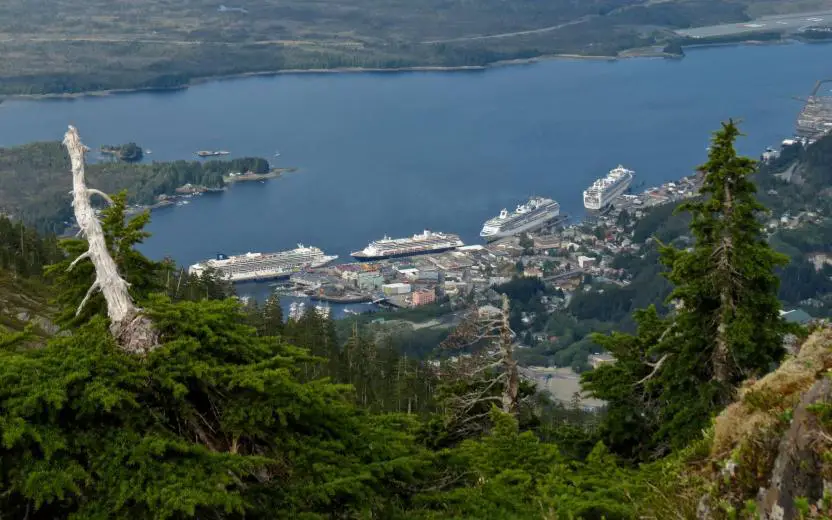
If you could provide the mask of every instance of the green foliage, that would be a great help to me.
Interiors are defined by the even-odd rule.
[[[661,420],[657,401],[661,394],[660,383],[649,378],[652,369],[647,363],[653,350],[669,326],[669,322],[659,316],[654,306],[634,312],[638,330],[634,336],[615,332],[610,335],[595,334],[592,339],[615,357],[616,363],[603,365],[582,375],[583,388],[596,397],[609,402],[599,428],[600,434],[605,443],[617,453],[631,460],[646,460],[661,444],[661,439],[655,439]],[[643,386],[638,381],[644,381]]]
[[[241,322],[240,308],[232,300],[172,303],[155,297],[146,306],[162,334],[163,344],[144,360],[122,353],[113,343],[100,316],[40,350],[3,349],[0,371],[0,433],[2,437],[2,511],[19,513],[31,508],[41,517],[180,518],[218,514],[256,518],[296,518],[301,514],[340,515],[383,510],[417,469],[419,461],[408,461],[419,449],[408,439],[414,423],[405,419],[367,417],[351,405],[347,388],[321,380],[299,382],[301,366],[316,361],[303,351],[272,338],[258,336]]]
[[[142,229],[148,223],[150,216],[149,212],[145,212],[131,219],[125,219],[127,193],[122,192],[112,197],[113,205],[103,210],[101,214],[101,222],[108,248],[118,268],[120,274],[130,285],[129,290],[134,299],[143,300],[153,292],[162,292],[161,278],[162,272],[167,268],[164,264],[151,261],[135,250],[135,246],[141,243],[150,235]],[[67,258],[47,268],[47,274],[60,289],[55,300],[63,309],[58,322],[65,326],[76,325],[87,321],[94,315],[106,315],[105,300],[101,294],[94,294],[79,313],[75,312],[95,280],[95,271],[91,261],[87,257],[72,265],[79,257],[87,251],[87,243],[85,239],[73,238],[62,240],[60,244],[66,253]]]
[[[415,518],[499,518],[503,519],[526,518],[595,518],[622,519],[635,518],[631,499],[638,491],[639,484],[632,472],[619,467],[603,445],[597,445],[584,462],[564,460],[556,445],[543,443],[530,431],[520,433],[516,420],[495,410],[492,414],[494,430],[482,439],[465,441],[457,447],[442,453],[446,466],[442,471],[446,479],[455,483],[450,489],[417,495],[415,503],[427,511],[419,511],[409,516]]]
[[[61,233],[68,226],[73,217],[70,201],[71,177],[68,157],[60,142],[42,142],[11,148],[0,148],[0,206],[14,217],[43,232]],[[204,162],[190,161],[156,162],[149,164],[142,164],[123,162],[101,162],[87,165],[86,172],[89,185],[109,194],[127,190],[127,204],[155,204],[159,195],[172,195],[178,187],[188,183],[213,188],[223,188],[223,176],[231,172],[248,171],[265,174],[269,169],[268,161],[258,158],[242,158],[226,161],[213,160]]]
[[[785,263],[785,258],[774,252],[764,238],[758,216],[765,208],[754,198],[755,188],[749,178],[754,170],[753,160],[737,156],[733,144],[739,132],[734,122],[728,122],[714,136],[708,162],[699,169],[706,173],[701,199],[685,203],[678,210],[692,213],[691,230],[696,242],[692,248],[683,250],[667,246],[661,247],[661,261],[672,270],[665,275],[675,286],[668,299],[679,304],[669,321],[661,320],[653,308],[635,315],[639,328],[635,336],[618,334],[596,339],[620,361],[584,376],[587,387],[594,395],[609,402],[609,420],[605,423],[604,432],[613,448],[633,459],[651,458],[673,449],[680,449],[697,438],[713,413],[721,409],[732,398],[734,389],[744,378],[768,372],[784,354],[782,343],[785,325],[779,315],[778,282],[774,270]]]
[[[728,122],[714,138],[702,199],[685,204],[695,244],[684,250],[664,245],[617,259],[618,265],[634,271],[633,290],[605,288],[604,296],[616,304],[610,320],[632,310],[635,333],[589,334],[611,325],[558,313],[535,325],[558,338],[545,355],[575,365],[579,354],[604,349],[616,360],[583,375],[584,388],[609,404],[601,415],[582,412],[578,395],[570,407],[552,403],[527,382],[520,383],[517,417],[492,409],[503,391],[496,364],[456,378],[452,365],[435,366],[403,354],[398,339],[359,327],[356,319],[345,341],[339,340],[334,322],[311,309],[299,319],[284,322],[278,297],[244,306],[230,297],[234,289],[213,272],[198,279],[176,270],[172,262],[151,262],[134,249],[146,236],[147,213],[126,220],[127,193],[121,192],[101,215],[108,247],[134,298],[160,332],[160,344],[143,358],[123,352],[110,335],[102,301],[94,297],[79,317],[74,311],[95,276],[87,259],[66,270],[86,247],[85,240],[64,240],[65,257],[53,241],[0,218],[0,286],[29,292],[43,263],[55,261],[48,271],[55,287],[65,332],[33,348],[36,325],[0,338],[0,516],[14,518],[236,519],[413,518],[525,518],[614,519],[694,517],[699,500],[708,490],[752,496],[764,481],[772,450],[756,453],[752,442],[739,455],[748,468],[732,487],[710,486],[692,467],[703,467],[710,452],[708,424],[742,378],[762,374],[780,359],[783,327],[778,314],[776,269],[784,263],[762,236],[759,220],[762,210],[749,179],[754,163],[734,153],[735,126]],[[519,312],[540,313],[540,297],[550,291],[539,279],[517,279],[499,287]],[[782,270],[793,299],[808,293],[812,267],[798,263]],[[649,286],[664,261],[675,309],[651,305],[670,288]],[[749,391],[744,400],[750,407],[770,408],[779,396]],[[811,408],[826,433],[832,423],[829,405]],[[580,296],[572,311],[581,318],[597,302]],[[784,428],[792,418],[788,408],[777,417]],[[779,443],[778,435],[756,439],[772,446]],[[438,306],[420,317],[448,311]],[[726,345],[728,358],[717,355]]]
[[[117,146],[105,145],[101,147],[102,153],[115,156],[119,160],[127,162],[137,162],[142,160],[143,156],[143,149],[133,142],[131,142],[126,144]]]
[[[673,357],[662,374],[666,377],[665,399],[669,402],[664,429],[678,446],[695,438],[710,411],[716,410],[731,398],[733,388],[750,375],[766,373],[782,358],[784,325],[779,315],[780,304],[777,298],[778,282],[774,269],[785,264],[787,259],[773,251],[764,237],[758,215],[766,209],[754,198],[755,188],[749,177],[754,171],[754,161],[737,156],[733,144],[740,131],[733,122],[728,122],[714,136],[708,162],[700,168],[707,173],[701,191],[705,199],[686,203],[679,208],[692,214],[691,231],[696,240],[692,251],[663,247],[661,260],[672,269],[666,277],[676,286],[670,297],[682,305],[674,319],[676,329],[673,343],[663,347],[661,352]]]
[[[0,43],[0,94],[68,93],[112,89],[173,89],[209,77],[256,72],[300,69],[391,68],[418,66],[481,66],[503,60],[532,58],[561,53],[612,56],[624,49],[643,48],[677,38],[670,29],[749,20],[744,8],[760,4],[751,0],[732,2],[710,0],[651,2],[646,0],[526,1],[506,6],[498,0],[484,0],[476,4],[457,1],[424,0],[417,5],[370,0],[332,1],[319,5],[293,0],[277,4],[260,0],[245,4],[248,12],[218,11],[216,2],[196,0],[181,5],[149,0],[140,5],[122,7],[117,17],[98,17],[111,6],[105,0],[89,0],[80,6],[66,0],[55,1],[47,14],[22,0],[10,0],[0,5],[0,32],[18,35]],[[77,18],[77,25],[69,29],[64,21]],[[535,32],[537,29],[559,26],[558,30]],[[149,39],[135,39],[136,35],[155,35]],[[55,35],[50,39],[37,38],[45,33]],[[478,38],[490,35],[507,35],[499,38]]]
[[[0,268],[24,277],[40,277],[43,273],[43,267],[60,259],[63,256],[53,235],[42,236],[34,230],[26,226],[21,222],[15,222],[4,216],[0,216]]]

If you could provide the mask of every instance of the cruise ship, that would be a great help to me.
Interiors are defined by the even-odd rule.
[[[232,282],[273,279],[287,277],[304,269],[319,267],[336,260],[337,256],[326,255],[322,250],[316,247],[309,247],[299,244],[297,248],[289,251],[270,253],[254,253],[250,252],[242,255],[232,256],[218,254],[216,258],[189,266],[189,274],[200,275],[208,268],[215,269],[227,280]]]
[[[590,210],[600,210],[606,207],[615,199],[626,192],[633,180],[635,172],[620,165],[611,170],[608,175],[603,178],[596,180],[588,189],[583,192],[584,207]]]
[[[408,238],[392,239],[386,236],[382,239],[372,242],[362,250],[351,253],[353,257],[359,260],[376,260],[388,258],[410,256],[429,253],[436,253],[451,250],[465,245],[458,235],[426,231]]]
[[[492,218],[485,222],[480,234],[481,237],[491,240],[515,235],[524,232],[536,229],[559,216],[560,210],[559,204],[552,199],[540,197],[531,197],[527,203],[517,206],[513,213],[509,213],[507,209],[503,209],[498,216]]]

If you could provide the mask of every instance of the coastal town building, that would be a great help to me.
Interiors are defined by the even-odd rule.
[[[412,293],[412,304],[414,307],[431,304],[435,302],[435,292],[428,290],[420,290]]]

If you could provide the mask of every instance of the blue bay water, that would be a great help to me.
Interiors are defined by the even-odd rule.
[[[504,207],[511,207],[534,193],[556,198],[568,214],[581,214],[581,190],[619,163],[636,170],[638,181],[652,185],[688,174],[704,159],[710,133],[727,117],[739,118],[747,135],[739,149],[755,156],[791,133],[801,104],[791,96],[807,95],[816,80],[832,76],[832,45],[775,45],[692,49],[684,60],[638,59],[613,62],[559,60],[473,72],[437,72],[285,75],[216,81],[177,92],[128,94],[63,100],[11,101],[0,104],[0,147],[61,137],[68,122],[78,126],[88,146],[134,141],[153,151],[154,160],[192,159],[197,149],[227,149],[235,156],[271,156],[280,149],[277,165],[298,167],[300,171],[269,182],[234,186],[225,194],[195,198],[190,205],[154,211],[144,252],[154,258],[169,256],[185,265],[217,254],[282,250],[304,242],[344,257],[382,235],[403,236],[429,229],[460,233],[467,242],[476,243],[482,222]]]

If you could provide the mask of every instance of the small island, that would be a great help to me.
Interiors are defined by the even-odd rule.
[[[100,149],[101,154],[112,156],[123,162],[138,162],[142,160],[144,155],[143,149],[134,142],[114,146],[112,145],[102,145]]]

